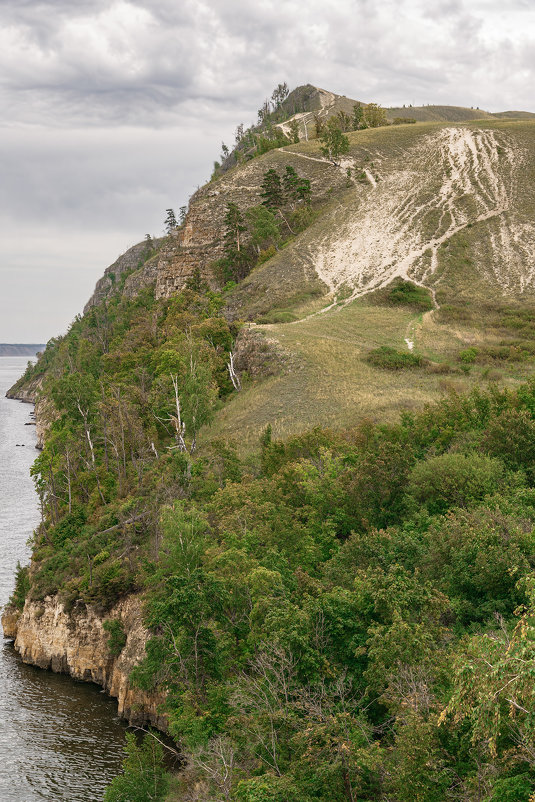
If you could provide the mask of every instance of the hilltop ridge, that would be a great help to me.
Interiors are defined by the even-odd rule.
[[[339,426],[365,415],[395,416],[400,404],[418,406],[442,394],[446,388],[469,389],[484,373],[514,383],[531,373],[530,359],[480,357],[468,373],[460,370],[458,354],[468,347],[526,354],[531,347],[525,337],[530,325],[517,317],[535,305],[535,121],[487,115],[484,119],[392,125],[347,132],[349,150],[336,165],[323,155],[316,137],[272,148],[267,152],[235,163],[192,195],[183,224],[156,243],[150,254],[141,242],[106,272],[86,310],[117,292],[129,297],[146,287],[160,300],[172,298],[197,276],[212,290],[221,290],[225,283],[215,268],[224,253],[223,234],[228,203],[236,204],[243,214],[262,203],[262,178],[271,169],[282,175],[289,166],[310,183],[312,201],[307,224],[252,267],[248,275],[224,292],[224,314],[230,321],[248,321],[237,342],[237,365],[249,374],[262,378],[260,353],[270,354],[268,376],[276,364],[292,366],[251,385],[217,415],[216,430],[237,435],[245,448],[255,442],[261,428],[270,422],[274,403],[279,410],[275,427],[281,436],[321,422]],[[364,357],[378,345],[407,351],[408,343],[434,366],[433,370],[393,374],[368,367]],[[420,311],[376,302],[400,280],[421,288],[429,297],[432,310],[422,316]],[[301,95],[290,93],[286,115],[304,101],[331,114],[352,106],[354,101],[308,85]],[[346,386],[337,408],[327,402],[339,380]],[[306,120],[313,111],[295,111]],[[345,364],[344,377],[334,366]],[[451,371],[447,380],[440,371]]]

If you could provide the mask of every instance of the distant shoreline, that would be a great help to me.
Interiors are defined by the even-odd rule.
[[[44,350],[46,344],[19,344],[21,343],[10,344],[0,343],[0,356],[33,356],[38,352]]]

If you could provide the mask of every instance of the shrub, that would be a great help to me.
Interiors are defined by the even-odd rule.
[[[121,653],[126,643],[127,638],[121,621],[117,619],[109,619],[104,621],[103,626],[104,629],[109,635],[107,644],[110,651],[113,656],[116,657]]]
[[[409,281],[400,280],[393,283],[388,295],[388,302],[393,305],[398,305],[407,306],[422,311],[427,311],[433,309],[433,302],[428,290],[418,286]]]
[[[401,352],[389,346],[382,346],[369,352],[365,360],[373,366],[391,370],[398,370],[423,366],[424,360],[420,355],[409,352]]]
[[[532,798],[531,794],[533,787],[533,782],[529,774],[525,773],[511,777],[498,779],[494,785],[492,796],[489,798],[489,802],[528,802]]]
[[[472,454],[468,456],[456,453],[446,453],[416,464],[411,474],[409,484],[409,494],[428,509],[431,514],[443,513],[450,507],[467,507],[498,490],[503,483],[505,470],[502,462],[494,458]]]
[[[269,247],[261,251],[258,256],[257,261],[257,265],[261,265],[273,257],[277,253],[276,249],[274,245],[270,245]]]
[[[434,308],[433,300],[428,290],[409,281],[397,277],[389,286],[374,293],[371,300],[377,304],[393,306],[403,306],[408,307],[416,311],[428,311]]]
[[[20,610],[24,609],[24,603],[30,587],[29,570],[27,566],[21,566],[19,561],[17,563],[15,581],[15,588],[9,602]]]
[[[303,795],[290,778],[286,777],[278,777],[271,775],[265,775],[263,776],[241,781],[238,784],[236,797],[239,802],[307,802],[307,797]]]
[[[524,598],[518,579],[531,573],[533,565],[532,538],[524,523],[515,516],[506,515],[494,508],[494,501],[492,507],[478,507],[471,511],[463,510],[451,511],[446,518],[438,518],[428,531],[426,554],[424,558],[425,571],[433,582],[439,586],[452,602],[458,623],[466,624],[471,621],[486,620],[496,613],[511,615],[516,607]]]
[[[471,364],[475,362],[477,358],[479,352],[477,348],[473,347],[469,347],[459,353],[458,357],[460,361],[464,364]]]

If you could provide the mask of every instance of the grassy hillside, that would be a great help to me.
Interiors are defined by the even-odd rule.
[[[535,201],[535,124],[489,120],[460,126],[430,124],[398,126],[350,133],[351,150],[340,168],[324,163],[315,140],[276,152],[277,159],[317,171],[317,182],[340,176],[346,166],[352,164],[352,186],[338,186],[316,222],[273,258],[253,271],[227,301],[231,315],[255,319],[271,345],[285,354],[282,373],[248,387],[219,414],[215,431],[234,434],[243,447],[253,447],[261,430],[270,420],[281,437],[317,423],[340,428],[366,415],[378,420],[393,418],[402,409],[412,408],[452,391],[463,391],[478,382],[514,385],[532,373],[535,342],[530,320],[535,308],[533,273]],[[429,289],[433,311],[425,314],[406,306],[386,303],[381,289],[398,280],[410,280]],[[425,361],[418,369],[390,370],[370,365],[365,358],[372,349],[385,345],[407,353],[407,339]],[[463,351],[476,348],[472,362],[462,360]],[[365,180],[354,180],[365,169]]]
[[[56,596],[68,614],[90,607],[108,632],[109,665],[133,645],[131,625],[113,612],[122,597],[142,593],[149,643],[129,677],[130,686],[165,698],[160,710],[184,760],[177,778],[166,776],[159,747],[148,736],[141,747],[129,738],[125,771],[108,789],[105,802],[139,799],[253,802],[440,802],[444,799],[529,802],[535,791],[533,666],[535,658],[535,287],[535,122],[487,119],[468,123],[421,123],[354,132],[340,164],[325,161],[315,141],[278,149],[231,169],[197,193],[184,229],[214,257],[226,205],[258,206],[264,173],[293,166],[310,185],[313,201],[295,202],[291,214],[306,221],[261,256],[243,239],[258,264],[243,282],[210,292],[199,269],[170,297],[157,298],[151,285],[134,295],[113,292],[76,319],[65,337],[51,341],[36,366],[29,365],[22,383],[40,386],[48,402],[50,427],[33,470],[43,516],[32,541],[32,564],[19,568],[9,614],[16,616],[31,599],[37,627],[43,599]]]
[[[527,120],[535,118],[535,113],[527,111],[507,111],[494,113],[477,108],[472,108],[453,106],[428,105],[426,106],[413,106],[393,107],[387,108],[388,119],[408,117],[420,122],[464,122],[485,119],[512,119]]]
[[[387,109],[389,119],[391,120],[397,117],[407,117],[415,119],[418,122],[460,122],[469,121],[486,118],[492,118],[492,114],[483,110],[463,107],[453,106],[428,105],[426,106],[415,106],[393,107]]]

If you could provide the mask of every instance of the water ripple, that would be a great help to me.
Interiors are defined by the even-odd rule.
[[[60,802],[96,802],[102,799],[103,790],[120,769],[124,739],[124,724],[116,717],[116,704],[95,686],[23,664],[9,643],[4,642],[0,652],[0,802]],[[0,356],[0,606],[6,603],[12,590],[15,567],[18,560],[24,563],[30,557],[27,542],[39,517],[37,500],[29,474],[29,468],[35,456],[35,428],[23,425],[30,421],[31,406],[3,398],[4,394],[26,367],[26,358]]]

